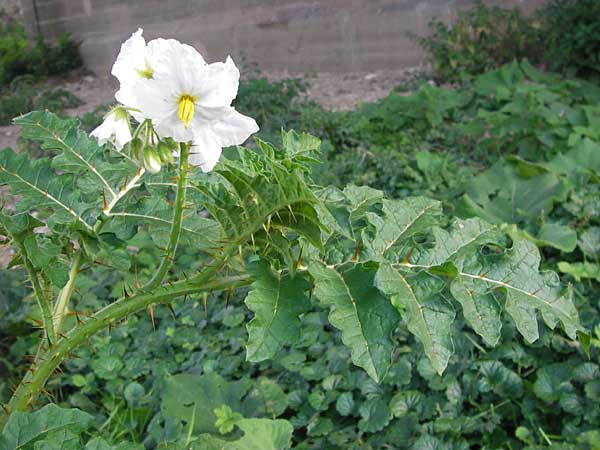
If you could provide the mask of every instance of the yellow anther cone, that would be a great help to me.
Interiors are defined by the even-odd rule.
[[[178,116],[179,120],[185,124],[185,128],[188,128],[191,121],[193,117],[195,108],[194,101],[194,97],[187,95],[182,95],[179,100],[178,105]]]

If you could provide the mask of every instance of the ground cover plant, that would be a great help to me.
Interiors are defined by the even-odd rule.
[[[204,174],[155,146],[138,148],[133,140],[118,154],[110,144],[100,148],[74,121],[39,112],[18,119],[26,138],[43,146],[28,150],[43,157],[33,162],[4,150],[1,165],[20,169],[3,171],[2,180],[23,197],[15,211],[3,211],[3,225],[19,249],[12,266],[30,265],[42,295],[62,295],[70,285],[69,314],[63,314],[54,346],[49,350],[46,337],[23,328],[23,316],[43,325],[32,290],[17,281],[19,272],[7,271],[3,313],[20,340],[11,341],[5,368],[12,364],[11,383],[23,375],[39,380],[67,355],[32,406],[35,412],[16,412],[8,380],[2,388],[9,417],[1,442],[8,448],[48,448],[56,442],[64,448],[220,448],[380,449],[555,448],[594,449],[599,447],[598,288],[598,182],[597,89],[586,82],[542,74],[525,63],[505,66],[456,91],[423,84],[410,95],[396,94],[348,113],[328,113],[302,98],[298,81],[270,84],[265,80],[242,83],[235,108],[258,120],[261,140],[239,149],[229,149],[211,173]],[[181,178],[186,195],[175,259],[171,238]],[[90,233],[81,221],[44,194],[45,189],[94,229],[99,222],[100,232]],[[168,266],[163,286],[156,293],[144,286]],[[199,281],[212,272],[219,276],[208,292]],[[36,365],[19,371],[42,341]],[[81,266],[72,282],[68,265],[79,255]],[[310,131],[317,137],[278,130],[282,127]],[[147,310],[149,314],[133,314],[122,308]],[[190,107],[175,110],[186,120]],[[18,389],[32,392],[30,380]],[[86,169],[92,163],[102,178]]]
[[[23,114],[35,109],[44,109],[48,108],[58,113],[65,109],[77,106],[80,102],[74,95],[61,88],[51,89],[40,88],[41,82],[50,76],[62,75],[81,66],[81,61],[78,51],[78,44],[72,40],[68,34],[61,36],[56,42],[50,43],[42,37],[34,38],[27,33],[22,23],[0,12],[0,33],[2,37],[0,44],[0,125],[8,125],[14,116]]]

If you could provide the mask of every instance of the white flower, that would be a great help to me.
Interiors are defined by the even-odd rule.
[[[111,72],[120,81],[120,88],[115,95],[116,100],[130,108],[136,108],[136,98],[135,89],[136,85],[141,79],[152,79],[162,52],[169,50],[169,40],[161,39],[156,39],[151,41],[146,45],[145,39],[142,37],[143,29],[140,28],[126,41],[122,45]],[[197,53],[192,47],[182,44],[185,48],[185,51]]]
[[[91,135],[97,138],[99,145],[103,145],[108,142],[113,142],[117,150],[121,151],[124,145],[131,141],[132,137],[129,120],[129,116],[126,110],[120,106],[113,109],[106,115],[102,124],[92,131]]]
[[[161,53],[154,68],[152,79],[142,79],[135,85],[136,103],[143,116],[152,119],[156,131],[162,137],[171,137],[178,142],[192,142],[190,163],[201,167],[203,171],[211,171],[219,158],[223,147],[240,144],[259,129],[254,119],[242,115],[230,106],[237,93],[239,81],[239,71],[230,57],[223,63],[206,64],[201,55],[190,47],[173,40],[163,40]]]

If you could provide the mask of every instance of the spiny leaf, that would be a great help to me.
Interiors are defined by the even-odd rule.
[[[271,160],[244,149],[239,149],[242,162],[224,161],[215,172],[220,176],[220,180],[213,179],[208,183],[199,183],[195,186],[204,193],[206,207],[221,225],[227,238],[234,239],[249,238],[257,229],[274,225],[291,230],[303,236],[316,246],[321,248],[320,235],[321,224],[313,206],[318,200],[306,184],[302,175],[294,170],[289,170],[278,161]]]
[[[25,154],[17,155],[10,149],[0,150],[0,184],[8,184],[12,194],[21,196],[17,205],[19,211],[25,211],[36,210],[43,213],[42,217],[47,218],[51,226],[55,224],[67,224],[75,222],[90,232],[91,228],[83,216],[83,211],[87,208],[80,203],[79,195],[72,188],[75,179],[70,175],[57,175],[51,167],[49,161],[43,158],[35,161],[30,161]]]
[[[575,340],[577,331],[585,331],[580,324],[577,312],[571,298],[571,291],[563,289],[555,272],[539,272],[540,254],[535,245],[527,241],[521,240],[514,242],[513,248],[504,254],[484,256],[474,254],[457,261],[456,266],[459,273],[454,283],[461,284],[463,289],[474,289],[473,282],[482,286],[475,292],[484,292],[480,289],[496,290],[501,288],[506,294],[506,310],[514,320],[518,329],[528,342],[534,342],[539,336],[536,311],[540,312],[546,324],[552,329],[560,322],[568,335]]]
[[[433,227],[433,235],[435,239],[435,246],[431,249],[422,254],[418,261],[419,264],[425,264],[433,266],[441,265],[447,262],[456,260],[463,254],[474,251],[485,244],[494,243],[499,243],[503,238],[502,233],[495,227],[478,218],[463,220],[457,219],[448,230],[437,227]]]
[[[373,213],[367,213],[369,220],[375,227],[374,237],[366,245],[374,258],[387,257],[395,246],[403,243],[414,235],[428,230],[434,225],[438,224],[442,211],[440,202],[422,197],[412,197],[400,200],[383,200],[382,205],[383,217]]]
[[[288,274],[284,274],[274,271],[266,260],[261,259],[247,266],[248,271],[255,281],[245,301],[248,308],[255,313],[255,317],[248,323],[247,327],[249,336],[247,344],[246,357],[248,361],[257,362],[273,357],[283,346],[291,344],[300,337],[300,323],[299,316],[308,310],[310,306],[305,292],[310,288],[310,284],[299,275],[293,278]]]
[[[383,378],[390,367],[393,347],[391,335],[398,323],[399,316],[388,300],[374,287],[374,279],[379,265],[372,263],[347,264],[337,267],[330,267],[318,262],[310,263],[309,270],[315,281],[314,295],[325,305],[331,307],[329,318],[330,323],[342,331],[342,340],[351,350],[353,363],[363,368],[378,383]]]
[[[126,176],[134,174],[137,168],[133,163],[122,158],[120,162],[108,162],[103,156],[103,151],[95,139],[82,130],[78,119],[63,119],[47,111],[35,111],[14,119],[14,123],[23,127],[22,136],[28,139],[40,141],[43,149],[60,151],[53,160],[53,166],[61,171],[80,175],[77,179],[78,185],[86,192],[99,192],[103,190],[112,196],[119,189],[118,185]]]
[[[395,268],[388,264],[382,264],[377,274],[377,286],[382,292],[391,297],[392,303],[406,321],[409,330],[423,345],[425,353],[431,362],[436,371],[440,374],[444,371],[454,350],[454,346],[451,335],[455,314],[453,307],[443,296],[441,291],[444,287],[444,282],[424,272],[413,274],[403,274],[400,268]]]

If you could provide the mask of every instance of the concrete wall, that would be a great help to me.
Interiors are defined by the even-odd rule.
[[[21,10],[31,31],[38,29],[46,36],[52,38],[68,30],[81,44],[81,50],[86,66],[98,74],[107,74],[122,42],[139,27],[143,27],[146,38],[173,37],[195,46],[208,61],[223,60],[229,53],[238,63],[242,57],[264,69],[289,70],[292,74],[314,71],[337,72],[367,72],[377,69],[400,68],[419,64],[423,59],[423,53],[407,33],[426,34],[429,21],[433,16],[448,21],[455,17],[458,10],[472,4],[471,0],[21,0]],[[500,4],[504,6],[517,6],[529,11],[541,5],[544,0],[489,0],[488,4]]]

